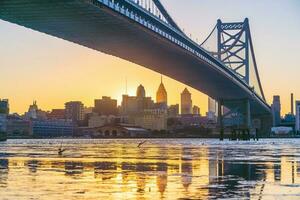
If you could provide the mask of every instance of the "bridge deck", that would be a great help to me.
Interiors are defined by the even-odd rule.
[[[0,3],[0,18],[7,21],[60,38],[112,55],[122,58],[168,76],[186,84],[216,99],[251,99],[251,110],[253,114],[261,114],[270,112],[270,108],[257,99],[253,93],[236,82],[233,77],[214,67],[177,45],[167,40],[154,32],[127,18],[105,7],[88,0],[46,0],[42,1],[38,0],[2,0]]]

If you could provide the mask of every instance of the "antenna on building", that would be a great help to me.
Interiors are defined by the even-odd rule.
[[[127,84],[127,76],[125,79],[125,94],[128,95]]]

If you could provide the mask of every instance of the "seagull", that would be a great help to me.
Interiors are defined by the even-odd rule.
[[[63,152],[67,150],[66,149],[62,149],[61,146],[58,150],[58,155],[62,155]]]
[[[140,148],[143,144],[147,142],[146,140],[141,142],[140,142],[137,147]]]

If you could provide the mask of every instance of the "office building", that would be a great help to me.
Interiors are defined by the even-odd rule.
[[[168,111],[168,117],[173,118],[178,116],[179,114],[179,104],[175,104],[177,105],[173,105],[169,106]]]
[[[193,115],[200,115],[200,107],[196,106],[193,106]]]
[[[141,84],[137,89],[136,96],[123,95],[122,99],[121,108],[120,108],[122,116],[123,115],[134,115],[143,112],[144,109],[154,108],[154,103],[151,97],[146,97],[146,93],[144,88]]]
[[[51,112],[47,113],[47,119],[54,119],[52,120],[57,119],[65,119],[65,109],[52,109]]]
[[[215,113],[216,115],[217,111],[217,101],[216,101],[210,97],[208,97],[208,112]]]
[[[299,132],[300,132],[300,101],[296,101],[296,106],[295,104],[296,112],[296,131]]]
[[[0,98],[0,133],[2,132],[6,132],[7,126],[7,116],[9,113],[9,103],[7,99],[3,99],[1,100]]]
[[[183,92],[181,94],[181,114],[184,115],[188,114],[192,114],[192,103],[191,94],[186,87]]]
[[[8,99],[0,99],[0,113],[3,114],[7,114],[5,115],[9,114],[9,103]]]
[[[42,138],[61,137],[69,137],[73,136],[74,131],[75,127],[73,122],[72,121],[64,120],[33,120],[32,123],[32,132],[35,137]]]
[[[136,96],[136,97],[142,99],[140,98],[145,98],[146,96],[146,94],[144,86],[140,84],[137,89]]]
[[[135,122],[134,124],[143,128],[151,130],[159,130],[157,131],[163,130],[167,130],[167,120],[168,116],[167,111],[166,109],[159,109],[153,108],[155,109],[145,109],[142,113],[135,117]]]
[[[161,82],[157,91],[156,96],[156,103],[162,104],[166,104],[166,106],[168,102],[167,97],[167,92],[163,83],[162,79],[161,78]]]
[[[280,125],[281,119],[281,109],[280,96],[276,95],[277,96],[273,96],[273,102],[271,106],[272,110],[273,120],[273,126],[275,127]]]
[[[78,122],[83,120],[84,118],[84,106],[82,102],[78,101],[73,101],[65,103],[65,113],[66,119],[72,120],[74,122]]]
[[[109,97],[103,96],[102,99],[96,99],[94,102],[94,107],[93,112],[96,113],[100,115],[117,115],[118,113],[117,104],[117,100],[113,99],[112,99]]]
[[[100,115],[96,113],[92,113],[89,117],[88,122],[88,127],[91,128],[99,127],[109,124],[113,124],[117,122],[117,117],[113,115]]]

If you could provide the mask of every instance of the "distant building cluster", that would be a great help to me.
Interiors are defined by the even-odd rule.
[[[123,94],[121,103],[118,107],[118,102],[110,97],[104,96],[100,99],[94,99],[94,107],[85,107],[83,103],[79,101],[74,101],[66,102],[63,108],[56,108],[49,111],[44,111],[38,107],[36,100],[29,106],[28,111],[22,115],[16,114],[9,114],[9,105],[8,100],[0,100],[0,126],[1,130],[7,132],[8,137],[18,138],[25,137],[31,138],[64,137],[127,137],[150,136],[155,133],[160,134],[170,132],[174,133],[182,131],[186,128],[195,128],[210,129],[216,126],[215,108],[211,108],[205,117],[200,115],[200,107],[193,105],[191,94],[186,87],[181,94],[181,104],[168,105],[168,94],[162,79],[156,94],[156,101],[146,95],[146,91],[143,85],[138,85],[135,97]]]
[[[271,106],[272,112],[272,117],[273,123],[272,134],[283,135],[299,134],[300,132],[300,101],[298,101],[294,102],[294,94],[291,94],[291,106],[290,104],[291,111],[283,117],[282,118],[281,111],[281,103],[280,96],[277,95],[273,96],[273,101]]]

